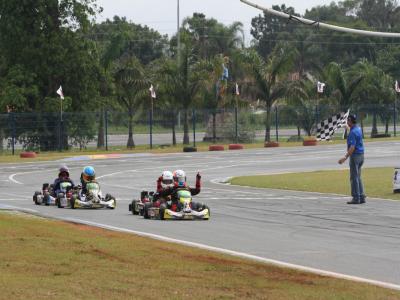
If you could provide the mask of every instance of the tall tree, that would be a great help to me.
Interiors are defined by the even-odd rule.
[[[279,45],[279,40],[282,33],[293,33],[296,27],[293,23],[286,22],[281,18],[276,16],[272,16],[268,14],[263,14],[265,15],[260,15],[252,19],[252,24],[251,33],[254,38],[256,42],[256,48],[261,57],[266,57],[270,55],[278,43]],[[274,5],[271,7],[275,10],[287,13],[294,16],[300,16],[295,11],[293,7],[287,7],[283,4],[280,6]]]
[[[98,94],[98,78],[99,72],[97,52],[92,42],[83,38],[88,28],[92,18],[99,10],[94,0],[52,0],[48,1],[38,0],[27,1],[22,5],[17,1],[0,0],[0,54],[3,58],[0,70],[0,78],[8,78],[2,83],[3,87],[0,97],[1,101],[0,106],[10,105],[19,111],[41,111],[45,110],[56,111],[59,106],[55,104],[57,98],[55,92],[62,83],[65,93],[71,101],[70,110],[83,110],[87,107],[94,107],[96,98]],[[53,133],[47,136],[42,135],[39,141],[35,139],[34,143],[39,143],[41,150],[54,149],[56,142],[56,135]],[[54,121],[47,117],[38,122],[44,126],[37,129],[42,133],[50,130],[54,125]],[[12,90],[18,93],[18,97],[12,98],[3,92]],[[15,75],[35,80],[21,81],[17,78],[11,79]],[[6,86],[11,82],[13,86]]]
[[[286,89],[285,84],[285,77],[292,68],[295,57],[295,51],[290,47],[283,47],[277,46],[271,56],[264,60],[256,51],[252,50],[244,52],[244,60],[248,62],[249,74],[253,80],[253,84],[251,88],[253,89],[256,99],[259,99],[265,103],[266,114],[265,123],[266,130],[265,133],[265,141],[270,141],[271,139],[270,133],[271,127],[271,116],[272,106],[280,99],[284,97]]]
[[[220,54],[228,56],[236,49],[244,47],[243,32],[243,24],[239,22],[235,22],[227,26],[214,19],[208,19],[204,14],[198,13],[194,13],[193,16],[184,20],[183,25],[187,31],[193,38],[193,42],[194,52],[202,59],[215,57],[213,56]]]
[[[184,29],[181,33],[181,46],[179,63],[175,58],[167,61],[162,72],[165,76],[165,87],[168,94],[175,99],[176,107],[182,109],[184,114],[184,131],[183,144],[189,144],[189,111],[193,106],[196,100],[201,94],[202,89],[204,89],[208,79],[208,73],[210,64],[207,61],[199,59],[195,52],[192,44],[193,40],[190,34]]]
[[[135,147],[135,144],[133,138],[133,118],[136,110],[140,108],[148,98],[148,91],[150,83],[146,76],[144,68],[138,59],[131,56],[121,58],[116,64],[113,72],[116,86],[116,93],[118,101],[128,110],[128,135],[127,148],[131,149]]]
[[[336,103],[341,111],[345,111],[350,108],[355,98],[355,92],[357,88],[365,77],[361,74],[357,74],[346,72],[338,63],[332,62],[326,67],[325,71],[325,75],[326,81],[328,85],[328,90],[330,91],[332,99],[336,99]]]

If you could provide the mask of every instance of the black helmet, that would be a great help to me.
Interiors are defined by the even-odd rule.
[[[68,178],[69,176],[69,170],[67,166],[61,166],[59,170],[59,175],[60,177],[62,173],[66,173]]]

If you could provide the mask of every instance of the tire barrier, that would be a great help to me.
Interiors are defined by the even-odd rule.
[[[270,142],[265,142],[264,147],[268,148],[273,147],[279,147],[279,143],[275,141],[268,141]]]
[[[197,152],[197,147],[196,147],[187,146],[183,148],[183,152]]]
[[[224,151],[225,149],[226,148],[222,145],[210,145],[209,147],[209,151]]]
[[[317,144],[317,140],[304,140],[303,142],[303,146],[316,146]]]
[[[241,144],[229,144],[229,150],[240,150],[244,149],[244,146]]]
[[[36,158],[37,154],[34,152],[21,152],[20,154],[20,158]]]

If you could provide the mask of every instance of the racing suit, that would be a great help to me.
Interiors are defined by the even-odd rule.
[[[81,194],[85,194],[87,193],[87,189],[86,187],[88,182],[97,183],[98,185],[98,182],[94,179],[90,181],[86,182],[83,178],[83,174],[82,172],[80,178],[81,186],[81,190],[80,194],[83,195]]]
[[[198,195],[200,193],[201,189],[201,177],[199,173],[196,176],[196,183],[195,188],[190,188],[187,184],[186,182],[184,186],[179,186],[177,182],[175,182],[174,187],[167,189],[164,190],[159,193],[160,197],[162,197],[166,198],[170,196],[172,201],[171,209],[173,210],[177,210],[177,211],[181,210],[181,203],[179,202],[178,195],[178,191],[185,190],[189,191],[190,192],[192,196]],[[192,207],[193,209],[197,209],[201,205],[199,203],[193,202],[192,203]]]
[[[160,207],[160,205],[164,203],[168,203],[168,201],[170,201],[171,196],[169,195],[166,196],[164,195],[165,191],[169,190],[169,188],[165,188],[162,186],[162,182],[163,178],[161,175],[157,180],[156,187],[156,192],[154,195],[153,202],[153,206],[156,207]]]
[[[51,194],[49,193],[45,200],[46,205],[49,205],[51,201],[52,202],[53,202],[59,193],[62,192],[60,187],[61,183],[66,182],[70,182],[72,186],[72,188],[75,186],[74,183],[69,177],[65,178],[62,178],[58,177],[60,178],[56,178],[53,184],[53,190]]]

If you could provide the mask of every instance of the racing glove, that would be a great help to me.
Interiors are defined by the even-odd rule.
[[[196,189],[200,190],[201,186],[201,176],[199,172],[198,172],[196,176]]]
[[[162,176],[160,176],[157,181],[157,192],[161,192],[163,188],[162,187],[161,182],[162,184]]]

